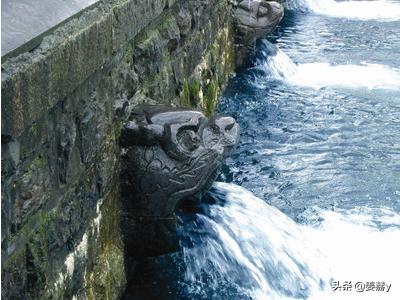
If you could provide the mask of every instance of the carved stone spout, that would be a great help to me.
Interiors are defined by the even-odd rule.
[[[244,0],[233,6],[233,20],[235,31],[235,42],[237,50],[235,59],[237,68],[247,67],[249,63],[249,59],[255,50],[255,40],[262,37],[272,32],[281,20],[283,18],[284,10],[283,6],[279,3],[274,1],[258,0]]]
[[[122,228],[125,238],[126,249],[129,255],[137,257],[154,256],[174,251],[178,249],[178,241],[176,231],[177,221],[176,210],[187,201],[198,201],[209,188],[214,180],[225,158],[237,143],[239,135],[239,127],[233,118],[220,116],[209,119],[205,117],[203,113],[195,110],[157,106],[141,106],[133,114],[131,120],[122,128],[120,143],[123,148],[122,193]]]

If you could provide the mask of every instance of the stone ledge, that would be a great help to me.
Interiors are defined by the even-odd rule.
[[[2,135],[16,139],[26,127],[30,126],[33,121],[59,101],[63,99],[95,71],[111,60],[114,52],[124,44],[131,40],[167,7],[173,2],[166,0],[151,0],[141,1],[139,5],[136,0],[114,0],[105,4],[99,5],[85,12],[76,19],[72,20],[45,38],[39,47],[31,52],[22,54],[5,62],[2,66],[2,111],[7,113],[2,116]]]

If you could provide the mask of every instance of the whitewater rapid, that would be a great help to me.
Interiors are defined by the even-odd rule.
[[[391,21],[396,21],[400,20],[400,3],[395,1],[378,0],[366,1],[346,1],[324,0],[288,0],[286,2],[288,10],[289,9],[311,11],[318,14],[333,17],[353,19],[364,20]]]
[[[356,208],[349,210],[336,209],[324,210],[316,207],[305,210],[299,217],[301,224],[295,222],[277,209],[267,204],[242,187],[225,183],[215,183],[210,195],[218,201],[197,215],[194,220],[185,225],[185,232],[191,242],[183,247],[184,258],[186,267],[185,276],[187,287],[191,294],[199,296],[216,295],[226,286],[235,290],[234,294],[241,299],[344,299],[400,299],[400,278],[398,274],[400,263],[398,257],[400,241],[400,215],[388,208]],[[384,281],[392,286],[390,292],[380,292],[332,291],[331,285],[333,281]]]
[[[271,79],[285,81],[290,84],[318,89],[330,86],[334,87],[375,89],[396,90],[400,90],[400,69],[392,68],[383,65],[364,62],[360,64],[334,65],[327,62],[317,62],[311,63],[295,64],[282,50],[278,49],[277,54],[273,56],[267,56],[258,62],[256,69],[263,71],[262,76],[257,76],[254,80],[254,85],[261,87],[265,87]],[[269,43],[265,40],[260,43]]]

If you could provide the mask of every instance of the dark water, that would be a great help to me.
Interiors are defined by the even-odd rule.
[[[358,205],[388,206],[400,211],[400,91],[399,71],[394,68],[400,68],[400,22],[360,21],[325,17],[312,14],[289,12],[276,32],[269,38],[297,64],[324,62],[334,65],[348,65],[356,67],[362,62],[381,65],[398,75],[391,88],[368,89],[364,86],[333,86],[329,78],[324,81],[325,85],[319,89],[288,83],[284,80],[266,79],[262,85],[254,86],[254,77],[261,77],[256,70],[247,70],[233,78],[219,106],[219,111],[232,115],[239,121],[242,129],[241,140],[237,153],[228,161],[221,178],[225,181],[238,184],[250,190],[269,203],[295,215],[299,209],[313,205],[351,207]],[[351,81],[355,77],[361,83],[368,81],[369,72],[376,72],[376,68],[367,68],[353,75],[350,69],[336,75],[342,77],[344,81]],[[329,70],[321,70],[316,66],[311,77],[329,77]],[[381,82],[385,84],[387,74],[382,72]],[[300,77],[311,75],[305,72]]]
[[[275,57],[264,57],[265,41],[259,41],[255,67],[241,72],[232,79],[219,104],[219,112],[234,116],[241,124],[241,139],[237,151],[227,160],[219,179],[225,183],[216,183],[196,215],[182,215],[182,247],[179,253],[141,262],[133,284],[125,299],[341,299],[400,299],[399,262],[400,244],[400,2],[376,1],[336,2],[332,0],[298,0],[292,4],[275,33],[266,38],[281,49]],[[332,292],[331,283],[337,281],[384,281],[394,287],[385,294],[350,292],[346,294]]]

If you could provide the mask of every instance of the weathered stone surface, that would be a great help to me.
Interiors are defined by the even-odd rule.
[[[127,152],[124,156],[122,163],[121,189],[122,199],[122,230],[125,237],[125,246],[129,254],[136,257],[153,256],[167,253],[177,249],[178,245],[175,211],[187,201],[200,201],[203,193],[208,190],[215,178],[225,157],[237,143],[239,136],[239,127],[233,118],[220,116],[214,117],[209,120],[200,111],[159,106],[142,106],[133,112],[132,120],[123,127],[120,142]]]
[[[99,87],[109,88],[100,76],[94,75],[85,85],[80,87],[66,101],[62,101],[36,122],[34,126],[27,128],[16,142],[2,143],[8,155],[18,156],[10,153],[10,143],[19,143],[19,160],[8,176],[2,176],[3,197],[2,206],[2,260],[2,293],[10,299],[32,299],[44,297],[61,298],[70,295],[85,295],[86,278],[95,270],[95,266],[106,258],[113,263],[112,270],[102,269],[102,276],[119,278],[112,289],[124,289],[124,279],[123,247],[119,232],[119,192],[115,190],[118,166],[118,148],[115,140],[112,115],[113,108]],[[104,213],[105,207],[113,207],[117,214],[114,221],[108,220],[113,215]],[[107,242],[113,244],[113,252],[103,251],[100,245]],[[101,228],[106,222],[110,227],[105,231]],[[97,281],[98,288],[102,285]]]
[[[230,7],[226,0],[188,1],[159,0],[155,1],[113,0],[105,1],[64,25],[45,38],[37,49],[6,61],[2,66],[2,294],[6,299],[70,299],[74,296],[80,299],[118,299],[124,289],[126,276],[123,239],[120,230],[119,186],[120,154],[118,143],[122,125],[137,104],[159,102],[167,104],[195,106],[210,114],[214,109],[221,87],[225,84],[232,69],[233,46],[229,18]]]
[[[100,68],[111,59],[114,53],[119,51],[152,21],[159,16],[172,1],[164,0],[148,0],[144,1],[122,0],[105,1],[93,9],[87,11],[80,17],[69,22],[44,39],[40,46],[32,52],[23,54],[15,58],[7,60],[2,66],[2,110],[10,112],[2,118],[2,133],[15,137],[36,118],[70,93],[94,72]]]
[[[235,41],[237,52],[236,51],[235,61],[237,68],[246,67],[252,54],[255,50],[255,40],[262,37],[272,32],[281,20],[283,18],[284,10],[283,6],[279,3],[274,1],[260,0],[244,0],[237,3],[233,10],[233,19],[235,31]]]
[[[229,18],[229,7],[225,1],[208,0],[210,1],[183,1],[164,12],[162,21],[151,26],[135,39],[132,51],[133,56],[126,59],[132,61],[130,68],[134,70],[139,79],[138,83],[141,87],[133,91],[138,95],[144,95],[168,105],[174,98],[173,103],[183,106],[195,106],[204,110],[213,107],[212,102],[216,100],[209,91],[213,89],[219,89],[226,82],[233,68],[232,39]],[[185,84],[195,81],[200,89],[196,95],[185,95]],[[182,15],[185,15],[186,28],[182,23]],[[209,69],[209,74],[205,74],[201,68]],[[190,29],[190,34],[184,32]],[[200,92],[204,97],[199,96]]]

